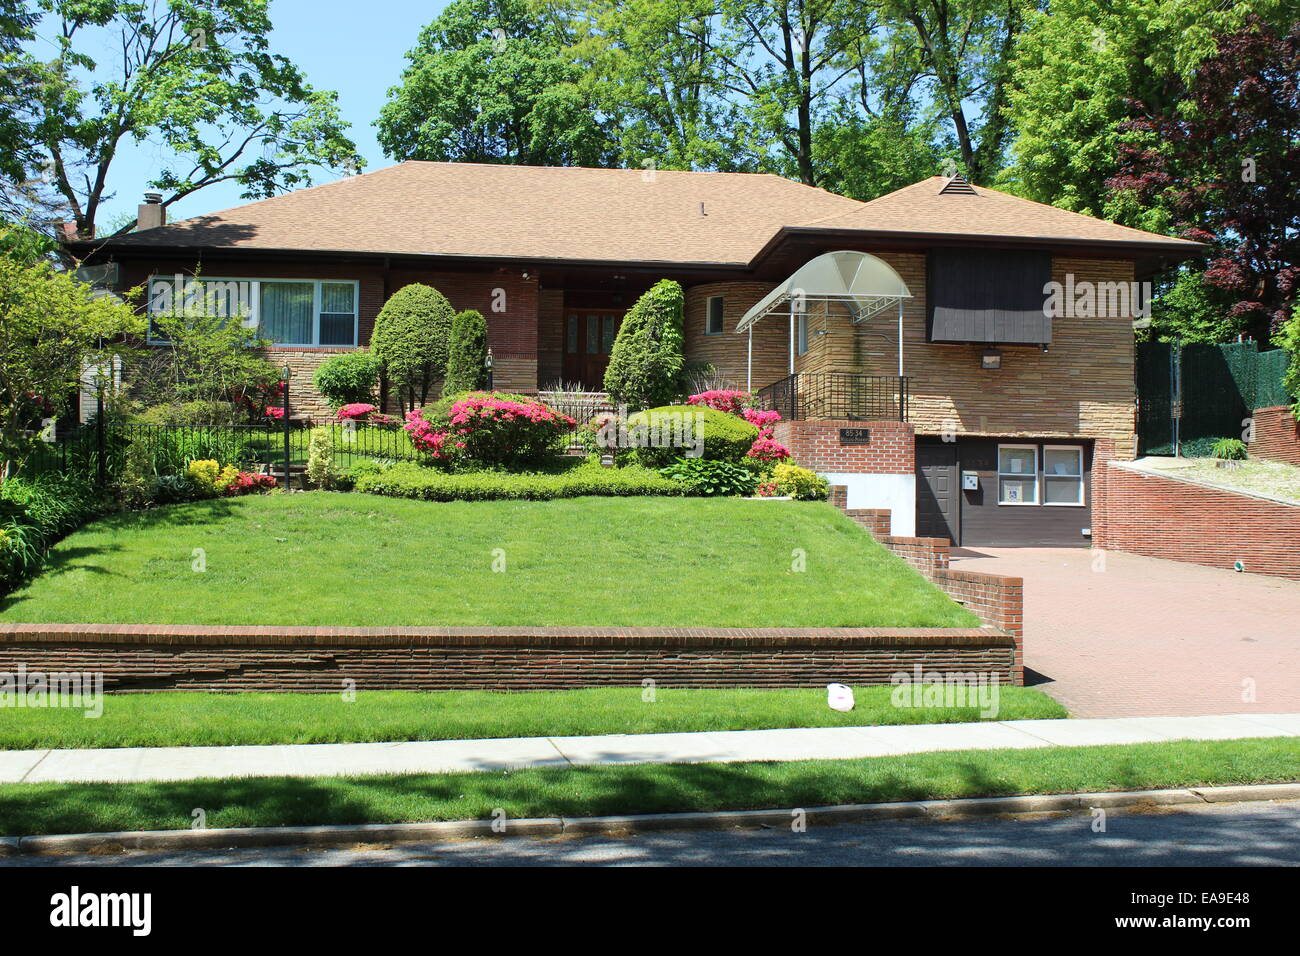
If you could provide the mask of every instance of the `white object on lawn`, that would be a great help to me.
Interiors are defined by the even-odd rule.
[[[836,683],[827,684],[827,704],[832,709],[844,712],[851,711],[855,705],[854,697],[852,689],[844,684]]]

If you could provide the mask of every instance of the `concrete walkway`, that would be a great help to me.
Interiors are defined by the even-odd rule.
[[[458,741],[256,746],[0,751],[0,783],[127,782],[278,776],[308,777],[484,771],[538,767],[625,764],[851,759],[939,751],[1145,743],[1185,739],[1216,740],[1262,737],[1300,737],[1300,714],[997,721],[961,724],[904,725],[666,734],[520,738]]]

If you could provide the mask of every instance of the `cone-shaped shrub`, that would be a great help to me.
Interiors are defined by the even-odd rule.
[[[412,409],[425,403],[434,384],[446,374],[449,337],[454,311],[446,298],[434,288],[420,284],[411,284],[400,289],[389,298],[377,316],[370,350],[382,361],[390,385],[397,388],[403,408]]]
[[[625,317],[618,333],[604,379],[605,389],[616,404],[626,403],[632,410],[670,404],[680,392],[683,367],[683,316],[684,296],[681,286],[673,280],[661,280],[641,297]]]
[[[487,371],[485,362],[487,351],[487,324],[482,314],[474,310],[466,310],[456,314],[451,325],[447,372],[441,393],[446,396],[468,391],[487,389]]]

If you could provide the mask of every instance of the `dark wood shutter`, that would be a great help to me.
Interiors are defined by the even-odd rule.
[[[1044,314],[1044,286],[1051,278],[1051,256],[1047,253],[996,250],[934,249],[929,252],[927,273],[929,337],[934,342],[1047,345],[1051,342],[1051,319]]]

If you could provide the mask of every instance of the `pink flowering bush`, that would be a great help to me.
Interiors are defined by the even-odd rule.
[[[745,420],[761,430],[769,428],[781,419],[780,413],[774,410],[763,410],[752,408],[745,408],[741,413]]]
[[[694,405],[701,405],[733,415],[741,415],[744,410],[752,406],[755,396],[748,391],[714,389],[687,397],[687,404]]]
[[[282,420],[284,417],[284,407],[268,406],[265,409],[265,417],[273,419]]]
[[[760,435],[747,453],[747,456],[761,462],[775,462],[790,458],[791,454],[787,447],[775,440],[772,436],[771,428],[760,430]]]
[[[359,421],[364,421],[373,413],[378,410],[375,405],[367,403],[353,403],[344,405],[337,410],[337,420],[344,421],[350,420]]]
[[[464,462],[490,467],[510,467],[538,463],[559,452],[561,442],[575,424],[574,420],[527,396],[502,393],[469,392],[408,414],[405,427],[416,447],[429,452],[432,457],[444,463]]]
[[[227,496],[235,496],[269,491],[277,487],[277,480],[272,475],[246,472],[239,472],[224,488],[222,493]]]

